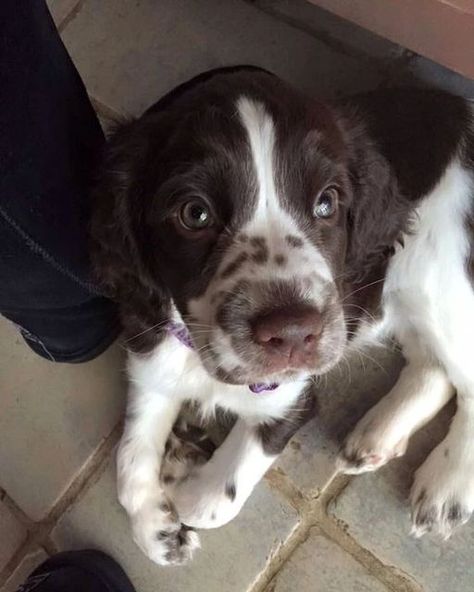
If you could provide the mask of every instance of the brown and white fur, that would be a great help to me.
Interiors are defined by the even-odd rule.
[[[96,211],[92,232],[96,269],[105,289],[119,303],[129,354],[130,390],[126,424],[118,455],[118,498],[130,516],[135,541],[152,560],[161,564],[184,563],[199,544],[194,528],[216,528],[233,519],[294,432],[315,412],[310,379],[336,366],[346,350],[391,336],[400,342],[407,364],[393,390],[362,419],[343,447],[339,465],[346,473],[373,470],[403,453],[410,435],[430,419],[457,392],[458,410],[447,437],[417,472],[412,495],[414,529],[420,534],[432,529],[447,535],[474,511],[474,368],[470,345],[474,322],[473,260],[473,110],[467,101],[441,92],[404,89],[371,93],[330,105],[305,97],[274,76],[257,68],[241,67],[207,73],[176,89],[139,118],[118,130],[110,142],[96,196]],[[166,444],[184,402],[197,402],[204,417],[221,408],[239,416],[228,437],[207,462],[198,462],[178,479],[160,479]],[[170,319],[186,324],[195,348],[190,349],[165,330]],[[279,383],[276,389],[254,394],[250,383]],[[202,228],[190,228],[185,221],[200,214],[207,221]]]

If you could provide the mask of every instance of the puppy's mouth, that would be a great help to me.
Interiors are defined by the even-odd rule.
[[[340,318],[331,321],[330,325],[322,330],[318,338],[307,340],[305,345],[296,347],[286,347],[279,342],[259,344],[244,338],[229,338],[225,347],[219,346],[210,338],[203,346],[196,349],[207,352],[200,360],[209,374],[221,382],[232,385],[275,384],[282,384],[306,379],[313,375],[320,375],[326,373],[340,361],[346,341],[345,324],[341,313]]]
[[[277,385],[296,381],[297,380],[304,380],[310,376],[313,372],[293,369],[288,369],[278,373],[267,373],[250,370],[252,369],[244,370],[240,368],[228,370],[222,367],[212,368],[208,364],[204,364],[208,372],[217,380],[226,384],[238,386],[246,385],[251,386],[259,385],[266,386]]]

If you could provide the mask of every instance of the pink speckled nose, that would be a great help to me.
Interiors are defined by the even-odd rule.
[[[322,327],[321,316],[318,310],[312,307],[295,306],[277,309],[268,313],[256,317],[252,324],[253,341],[262,347],[271,365],[275,364],[279,366],[283,363],[294,368],[303,368],[313,361]]]

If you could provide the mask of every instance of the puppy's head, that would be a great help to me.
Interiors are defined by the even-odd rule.
[[[107,264],[116,284],[121,275],[119,267],[128,268],[125,281],[137,284],[146,294],[165,293],[178,309],[208,372],[220,380],[236,384],[288,380],[326,371],[339,361],[347,338],[339,286],[345,260],[347,207],[351,198],[344,136],[334,115],[327,107],[301,95],[275,77],[263,71],[245,69],[215,74],[182,88],[117,133],[110,146],[105,184],[102,221],[115,231],[95,241],[121,241],[111,250],[122,251],[121,260]]]

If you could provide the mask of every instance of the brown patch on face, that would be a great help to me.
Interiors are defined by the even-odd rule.
[[[303,244],[303,240],[299,237],[292,235],[287,235],[285,238],[287,242],[291,247],[298,248],[302,248],[304,243]]]
[[[251,257],[254,262],[259,264],[263,264],[267,262],[269,258],[269,251],[266,242],[265,238],[261,237],[252,237],[250,240],[250,245],[256,249],[252,254]]]
[[[287,262],[285,255],[281,254],[277,254],[274,258],[275,263],[279,266],[282,266],[286,264]]]
[[[230,263],[225,267],[221,274],[221,278],[225,279],[235,274],[239,269],[248,259],[248,255],[246,252],[242,252]]]
[[[218,292],[212,295],[210,301],[210,302],[213,306],[215,304],[220,300],[221,300],[225,297],[227,293],[224,291],[218,291]]]
[[[467,270],[472,284],[474,285],[474,211],[472,211],[467,217],[466,223],[468,232],[468,236],[471,247],[470,253],[467,262]]]

